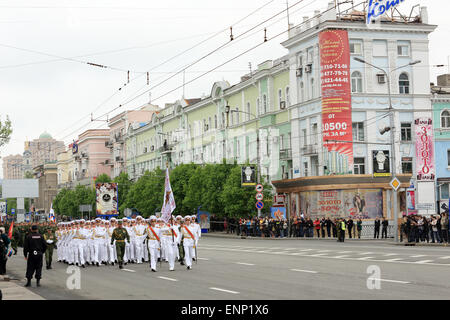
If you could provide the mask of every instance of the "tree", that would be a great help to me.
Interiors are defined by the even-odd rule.
[[[34,174],[30,171],[26,171],[24,174],[24,179],[34,179]]]
[[[3,124],[0,118],[0,147],[1,147],[9,142],[12,133],[12,129],[11,122],[8,116],[7,115],[6,120]]]
[[[111,183],[112,181],[109,175],[105,174],[102,174],[98,176],[95,181],[96,185],[98,182],[98,184],[103,183]]]
[[[227,164],[225,162],[222,164],[210,164],[205,166],[204,177],[205,193],[204,191],[202,204],[204,210],[220,215],[224,212],[222,199],[221,195],[222,195],[225,182],[230,173],[231,169],[235,167],[235,165]]]
[[[182,164],[178,166],[170,172],[170,179],[172,190],[174,195],[175,201],[177,207],[173,213],[175,215],[179,214],[181,215],[185,215],[193,212],[192,207],[187,204],[186,199],[191,188],[189,182],[192,177],[195,173],[199,166],[195,164],[191,163],[192,164]]]
[[[133,184],[133,183],[129,178],[128,173],[124,172],[123,171],[120,175],[115,178],[113,182],[117,183],[118,185],[118,193],[119,207],[119,211],[122,212],[125,210],[125,203],[129,192]]]

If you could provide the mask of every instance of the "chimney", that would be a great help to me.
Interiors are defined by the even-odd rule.
[[[315,10],[314,13],[313,26],[316,26],[320,24],[320,12],[321,14],[320,10]]]
[[[337,12],[336,7],[334,2],[329,2],[328,5],[327,11],[324,13],[323,13],[321,21],[335,21],[337,17]]]
[[[421,22],[424,24],[428,24],[429,22],[428,15],[428,11],[427,7],[421,7],[420,10],[420,14]]]

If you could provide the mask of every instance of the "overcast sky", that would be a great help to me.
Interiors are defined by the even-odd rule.
[[[23,152],[24,141],[36,138],[46,130],[55,138],[69,142],[86,129],[105,127],[105,122],[90,122],[90,113],[96,118],[114,109],[109,118],[125,110],[136,108],[148,102],[150,88],[153,103],[161,106],[179,99],[182,95],[183,76],[179,74],[162,84],[158,84],[197,59],[229,41],[231,24],[236,39],[227,46],[191,67],[185,73],[186,83],[263,41],[266,26],[268,39],[288,29],[286,13],[281,14],[242,36],[238,36],[286,8],[286,0],[230,0],[226,1],[208,0],[183,1],[179,0],[75,1],[62,0],[0,1],[0,115],[3,121],[8,114],[13,123],[13,134],[10,143],[0,149],[0,157]],[[288,37],[284,34],[185,86],[186,99],[209,95],[214,81],[226,80],[233,84],[237,83],[242,75],[248,72],[250,61],[254,69],[263,61],[280,57],[288,52],[279,44]],[[443,0],[405,0],[400,6],[401,11],[409,14],[411,6],[418,4],[429,7],[430,23],[439,27],[430,37],[430,64],[431,80],[435,81],[438,74],[446,73],[448,69],[431,67],[437,64],[448,64],[450,23],[448,17],[450,2]],[[289,5],[296,5],[290,9],[290,20],[297,26],[304,16],[312,16],[314,11],[326,9],[328,0],[294,0],[289,0]],[[209,40],[165,64],[160,63],[209,38]],[[127,70],[130,70],[130,83],[118,91],[127,81]],[[147,87],[146,74],[150,70],[150,85]],[[108,66],[104,68],[89,65],[85,62]],[[260,7],[257,12],[241,20]]]

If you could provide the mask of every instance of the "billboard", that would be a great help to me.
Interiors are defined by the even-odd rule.
[[[351,173],[353,170],[353,148],[351,91],[350,72],[350,52],[348,34],[346,30],[327,30],[319,34],[320,65],[321,77],[322,103],[322,130],[323,142],[325,150],[325,158],[328,163],[328,170],[332,173]]]
[[[373,170],[373,176],[376,177],[387,177],[391,176],[390,169],[390,155],[388,150],[373,150],[372,152]]]
[[[118,183],[101,183],[96,185],[96,211],[97,215],[119,215],[118,208]]]
[[[6,199],[9,198],[39,198],[39,183],[38,179],[18,179],[16,180],[3,180],[2,185],[2,198]]]
[[[280,220],[281,219],[286,219],[286,208],[284,207],[271,207],[271,216],[272,218]]]
[[[336,218],[342,217],[344,218],[351,217],[354,219],[374,219],[378,217],[383,217],[383,196],[382,189],[350,189],[348,190],[311,191],[300,193],[300,210],[302,214],[313,219],[325,217]]]
[[[242,167],[241,168],[241,185],[244,186],[256,186],[256,171],[255,166],[244,166]]]
[[[210,229],[210,213],[205,211],[198,211],[197,214],[197,221],[199,224],[201,229]]]
[[[420,181],[434,181],[435,177],[434,155],[433,142],[433,132],[432,119],[428,118],[421,118],[415,120],[416,148],[416,158],[417,180]]]

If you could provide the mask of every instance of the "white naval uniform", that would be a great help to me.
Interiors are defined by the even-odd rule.
[[[106,247],[106,229],[103,227],[96,227],[94,230],[94,262],[99,264],[102,262],[106,261],[105,257]]]
[[[154,227],[149,226],[147,229],[147,237],[148,241],[147,243],[148,249],[150,256],[150,265],[152,269],[156,270],[156,266],[158,257],[158,253],[160,249],[161,229]]]
[[[110,243],[112,236],[113,231],[114,229],[113,227],[109,227],[108,229],[107,227],[107,243],[106,243],[108,254],[109,261],[110,263],[114,263],[116,259],[115,245],[115,241],[112,246]]]
[[[177,229],[176,225],[172,226],[167,224],[161,228],[161,234],[162,246],[164,246],[165,258],[169,264],[170,270],[174,270],[176,254],[177,246],[179,240],[180,234]]]
[[[183,225],[182,230],[183,239],[183,243],[185,254],[185,263],[187,267],[191,267],[192,265],[192,257],[194,256],[195,252],[194,248],[197,237],[195,230],[195,228],[191,223],[189,226],[185,225]],[[190,233],[189,232],[185,229],[189,229]]]
[[[197,223],[192,224],[192,223],[190,224],[194,226],[195,235],[194,233],[195,237],[196,235],[195,245],[197,248],[198,244],[198,240],[200,239],[201,235],[201,229],[199,224]],[[194,249],[192,258],[196,258],[195,251]]]
[[[76,229],[73,229],[69,231],[68,238],[68,260],[69,264],[75,264],[75,255],[79,253],[78,252],[77,246],[75,241],[78,239],[74,239],[76,235],[77,231]]]
[[[88,229],[86,229],[86,233],[85,248],[84,252],[85,256],[85,259],[87,263],[91,263],[92,262],[93,252],[91,248],[92,246],[92,229],[90,228]]]
[[[125,245],[124,263],[125,262],[130,261],[130,262],[135,260],[134,246],[135,234],[133,230],[133,227],[124,227],[127,231],[129,235],[130,239],[130,240],[128,243],[126,240]]]
[[[60,246],[62,243],[62,230],[57,230],[55,233],[55,234],[57,241],[57,247],[56,251],[57,261],[60,262],[61,260],[62,254],[61,256],[62,248],[61,250]]]
[[[86,229],[82,228],[81,228],[77,230],[76,231],[73,240],[75,249],[74,254],[74,261],[76,264],[83,265],[85,264],[85,261],[84,252],[86,244],[86,240],[88,236],[88,233]]]
[[[135,260],[136,258],[138,264],[141,264],[144,257],[144,243],[143,243],[146,237],[145,233],[146,229],[145,225],[137,224],[133,229],[133,230],[135,234],[134,244],[135,250]]]

